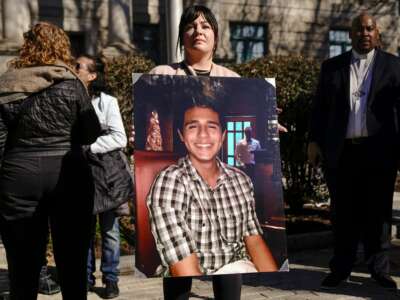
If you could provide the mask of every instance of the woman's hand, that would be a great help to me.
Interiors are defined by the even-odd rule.
[[[135,129],[134,125],[131,125],[131,126],[129,134],[128,142],[131,147],[134,148],[135,136]]]
[[[278,132],[288,133],[286,132],[288,132],[287,128],[278,123]]]
[[[288,133],[286,132],[288,132],[287,128],[282,125],[278,122],[278,132]],[[277,107],[276,110],[276,111],[278,115],[283,111],[282,109]]]

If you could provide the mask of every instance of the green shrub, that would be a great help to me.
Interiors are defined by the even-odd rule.
[[[132,116],[133,111],[132,100],[132,73],[148,73],[155,65],[153,61],[139,54],[135,54],[131,53],[131,54],[120,56],[107,61],[106,74],[106,78],[107,84],[112,94],[117,97],[126,132],[129,136],[131,134]],[[128,145],[128,152],[131,153],[131,145]]]
[[[133,110],[132,99],[132,73],[146,73],[152,69],[155,65],[153,61],[139,54],[132,54],[134,53],[117,57],[106,62],[106,79],[108,87],[113,95],[118,99],[120,109],[124,124],[125,130],[129,139],[131,138],[132,130],[131,131]],[[125,217],[120,218],[120,220],[121,255],[126,254],[132,254],[134,243],[134,226],[130,217]],[[132,154],[132,144],[128,142],[127,153]],[[132,205],[131,200],[128,205]]]
[[[242,64],[228,66],[244,77],[254,77],[261,78],[272,77],[276,78],[276,88],[278,107],[283,110],[279,117],[279,122],[289,129],[288,133],[280,134],[282,169],[284,179],[284,198],[286,203],[292,208],[300,208],[304,202],[311,200],[319,201],[326,196],[326,190],[322,185],[322,177],[319,170],[313,170],[307,162],[307,150],[308,130],[310,111],[312,99],[317,83],[319,71],[319,64],[317,61],[299,56],[286,56],[268,57],[268,56]]]

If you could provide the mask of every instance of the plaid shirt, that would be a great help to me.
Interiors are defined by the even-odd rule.
[[[161,172],[154,182],[147,198],[147,204],[149,209],[151,228],[162,263],[162,267],[157,270],[158,274],[163,273],[167,276],[170,266],[195,252],[200,262],[200,270],[205,274],[211,274],[226,264],[248,257],[245,247],[244,240],[245,236],[263,234],[256,216],[252,184],[249,178],[242,172],[219,161],[220,174],[215,188],[211,189],[207,183],[202,179],[188,158],[180,158],[177,164],[169,167]]]

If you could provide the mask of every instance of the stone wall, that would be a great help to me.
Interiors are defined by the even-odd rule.
[[[328,57],[329,46],[328,41],[328,35],[331,28],[349,29],[353,18],[365,9],[376,17],[378,25],[382,34],[384,49],[396,54],[400,45],[400,31],[398,1],[394,0],[380,1],[319,0],[272,0],[268,1],[252,0],[228,0],[220,1],[216,4],[212,1],[202,1],[207,5],[216,7],[215,12],[218,16],[221,32],[218,57],[231,59],[232,55],[231,51],[229,21],[265,23],[268,29],[268,53],[274,55],[301,54],[307,56],[317,57],[321,59]],[[360,2],[365,3],[360,6]]]
[[[217,58],[228,61],[233,59],[230,40],[230,22],[266,23],[267,33],[267,53],[274,55],[301,54],[322,59],[327,58],[329,53],[328,35],[330,29],[350,29],[351,20],[363,10],[366,10],[376,17],[382,36],[384,49],[397,55],[400,46],[399,1],[395,0],[385,0],[381,1],[369,0],[265,0],[221,0],[217,1],[205,0],[183,0],[184,6],[196,3],[208,6],[216,15],[220,29],[220,37]],[[164,6],[160,0],[138,0],[133,2],[133,14],[135,22],[157,24],[163,21],[164,15]],[[164,40],[165,36],[165,26],[160,26],[161,36],[160,47],[161,51],[166,48]]]
[[[217,1],[205,0],[182,0],[185,7],[194,3],[203,4],[211,8],[216,15],[220,28],[220,38],[217,59],[229,61],[233,59],[230,40],[230,22],[245,22],[265,24],[267,29],[267,53],[274,55],[299,54],[325,59],[328,55],[328,33],[331,28],[349,29],[352,18],[365,8],[376,17],[382,36],[384,50],[397,54],[400,46],[399,1],[395,0],[279,0],[221,0]],[[39,0],[0,0],[0,56],[3,55],[2,62],[10,55],[16,55],[21,41],[22,33],[38,20],[49,20],[59,25],[72,34],[81,34],[83,41],[82,49],[86,52],[93,54],[101,52],[105,48],[122,52],[132,50],[132,37],[135,33],[132,27],[133,23],[150,24],[159,24],[160,36],[159,47],[163,61],[166,56],[165,7],[165,1],[155,0]]]
[[[22,34],[26,31],[35,23],[39,21],[48,21],[56,24],[61,27],[70,34],[72,38],[79,37],[78,42],[82,40],[84,45],[78,45],[81,51],[91,54],[95,54],[101,52],[106,48],[114,48],[108,49],[110,54],[116,54],[112,51],[116,50],[117,54],[125,51],[130,51],[134,48],[131,41],[132,35],[132,0],[83,0],[79,1],[73,0],[0,0],[0,71],[5,69],[4,62],[11,55],[17,55],[22,42]]]

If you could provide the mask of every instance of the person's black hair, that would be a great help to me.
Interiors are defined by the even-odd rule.
[[[198,96],[192,96],[192,98],[187,100],[183,102],[183,104],[179,110],[179,115],[177,119],[178,122],[177,127],[183,134],[184,124],[184,116],[187,111],[195,107],[206,108],[210,109],[218,114],[221,129],[222,133],[226,128],[223,106],[221,102],[211,97],[204,95],[200,95]]]
[[[218,24],[215,16],[210,9],[205,6],[199,5],[193,5],[186,8],[182,14],[180,21],[179,28],[179,34],[177,44],[177,49],[179,48],[182,52],[183,44],[183,36],[187,25],[191,23],[195,20],[201,15],[203,16],[210,25],[214,33],[214,45],[213,54],[216,51],[218,43]]]
[[[106,84],[105,77],[105,65],[103,61],[99,58],[88,54],[83,54],[78,57],[84,57],[90,60],[90,63],[86,66],[88,67],[88,71],[92,73],[96,73],[96,79],[89,84],[88,89],[90,95],[95,97],[99,96],[101,92],[109,93],[108,88]]]
[[[92,73],[96,73],[101,69],[101,65],[99,68],[98,65],[95,63],[97,62],[97,58],[95,56],[88,54],[82,54],[78,56],[77,55],[77,59],[82,57],[86,58],[90,60],[90,62],[87,66],[88,71]]]

